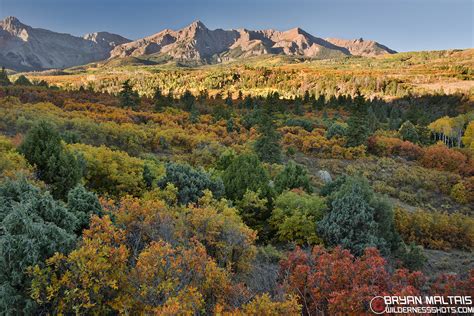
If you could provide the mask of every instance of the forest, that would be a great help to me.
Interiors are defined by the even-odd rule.
[[[113,65],[71,69],[69,73],[30,73],[11,75],[4,70],[0,71],[0,310],[9,315],[113,315],[117,314],[202,315],[356,315],[368,313],[370,300],[376,295],[474,295],[474,100],[471,88],[454,92],[426,90],[427,86],[441,81],[472,82],[473,70],[466,62],[473,52],[398,54],[387,59],[351,58],[332,66],[330,62],[293,63],[255,59],[247,65],[205,66],[198,69]],[[453,57],[463,61],[457,66],[451,66]],[[412,78],[422,74],[426,83]],[[386,75],[398,71],[400,77]],[[342,69],[335,74],[331,67]],[[363,67],[372,67],[368,74]]]

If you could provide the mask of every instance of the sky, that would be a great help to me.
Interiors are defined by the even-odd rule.
[[[360,38],[375,40],[397,51],[433,50],[474,47],[474,0],[271,0],[176,0],[170,1],[148,0],[0,0],[0,19],[10,15],[15,16],[27,25],[80,36],[86,33],[101,31],[116,33],[131,39],[135,39],[156,33],[165,28],[179,29],[199,19],[210,29],[220,28],[227,29],[237,28],[258,29],[271,28],[281,30],[299,27],[317,37]]]

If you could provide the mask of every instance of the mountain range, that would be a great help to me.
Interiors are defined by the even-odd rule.
[[[215,63],[268,54],[278,54],[319,59],[349,56],[374,56],[396,52],[377,42],[363,39],[347,40],[332,38],[323,39],[312,35],[299,28],[294,28],[286,31],[241,29],[235,30],[209,29],[199,20],[179,30],[166,29],[153,35],[132,41],[119,35],[106,32],[96,32],[79,37],[29,26],[10,16],[0,22],[0,65],[19,71],[40,70],[71,67],[98,61],[111,60],[129,57],[160,56],[179,61],[191,61],[199,63]]]

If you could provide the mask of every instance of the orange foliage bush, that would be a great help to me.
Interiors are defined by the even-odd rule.
[[[449,148],[442,144],[437,144],[427,148],[424,153],[421,159],[421,164],[426,167],[430,168],[434,168],[440,170],[455,172],[459,172],[463,170],[466,164],[467,160],[466,156],[460,152]]]
[[[368,139],[368,148],[369,152],[379,156],[399,156],[409,160],[416,160],[420,158],[423,154],[423,149],[418,145],[412,143],[408,141],[404,141],[398,138],[382,136],[373,136]]]

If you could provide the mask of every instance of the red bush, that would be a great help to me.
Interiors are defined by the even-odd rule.
[[[460,152],[449,148],[442,144],[437,144],[427,148],[424,153],[421,159],[421,164],[425,167],[430,168],[434,168],[439,170],[455,172],[461,172],[465,168],[467,161],[467,157]]]
[[[408,141],[404,141],[398,138],[387,137],[383,136],[371,136],[368,141],[368,146],[369,152],[379,156],[399,156],[409,160],[416,160],[420,158],[423,154],[423,148],[418,145],[412,143]]]
[[[303,308],[304,314],[361,314],[366,312],[370,301],[376,295],[420,295],[420,290],[426,280],[421,272],[415,272],[411,273],[404,269],[400,269],[391,274],[386,270],[386,261],[375,248],[368,248],[362,257],[356,258],[347,250],[337,247],[330,252],[320,246],[315,246],[310,254],[305,252],[299,248],[290,253],[288,257],[281,262],[281,275],[285,276],[283,280],[283,287],[289,292],[298,296]]]

